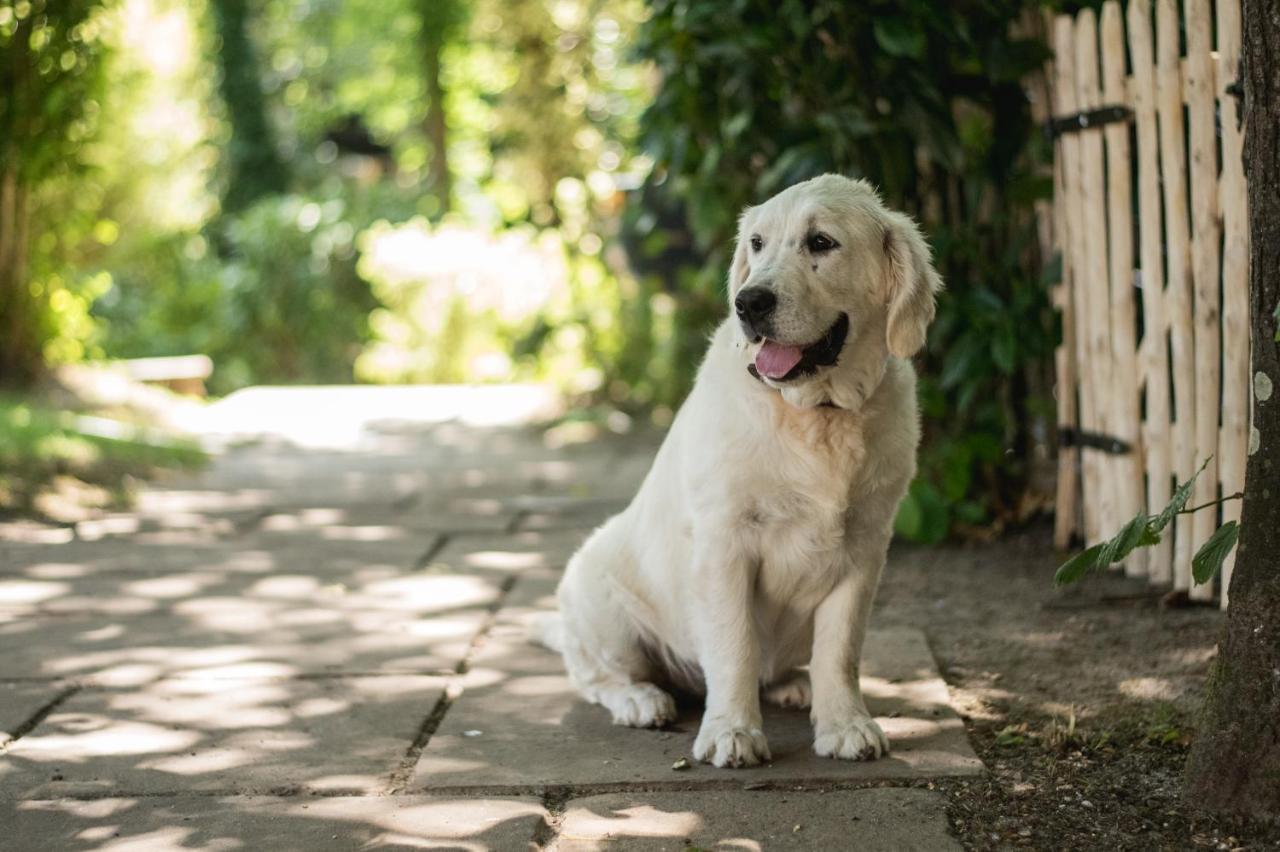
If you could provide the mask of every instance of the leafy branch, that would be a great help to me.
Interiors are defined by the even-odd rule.
[[[1155,517],[1141,512],[1130,521],[1111,539],[1091,546],[1062,564],[1055,573],[1055,584],[1060,586],[1077,582],[1090,573],[1120,562],[1139,547],[1151,546],[1159,543],[1165,530],[1178,514],[1190,514],[1244,495],[1237,493],[1189,509],[1185,508],[1195,482],[1213,456],[1209,456],[1189,480],[1178,487],[1167,506]],[[1192,560],[1192,575],[1196,584],[1208,583],[1220,569],[1225,559],[1237,542],[1239,529],[1237,521],[1229,521],[1221,526],[1198,550]]]

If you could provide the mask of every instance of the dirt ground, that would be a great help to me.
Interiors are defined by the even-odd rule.
[[[1202,684],[1214,655],[1224,615],[1214,607],[1162,607],[1162,593],[1116,574],[1096,576],[1065,590],[1054,589],[1051,576],[1058,563],[1045,527],[994,544],[940,549],[896,548],[883,582],[877,606],[877,624],[908,623],[924,628],[977,752],[992,772],[986,780],[938,784],[950,797],[949,816],[954,833],[968,849],[1280,849],[1280,826],[1208,817],[1181,799],[1182,775],[1194,731]]]

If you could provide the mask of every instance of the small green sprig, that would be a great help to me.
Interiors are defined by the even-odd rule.
[[[1178,514],[1189,514],[1232,499],[1240,499],[1243,495],[1238,493],[1188,509],[1185,508],[1196,480],[1208,464],[1210,455],[1190,479],[1177,488],[1168,505],[1157,515],[1138,514],[1110,539],[1092,546],[1063,563],[1055,573],[1055,584],[1061,586],[1077,582],[1090,573],[1120,562],[1139,547],[1151,546],[1159,543],[1165,530]],[[1235,520],[1224,524],[1199,548],[1192,561],[1192,575],[1196,584],[1206,584],[1217,574],[1226,558],[1238,540],[1239,526]]]

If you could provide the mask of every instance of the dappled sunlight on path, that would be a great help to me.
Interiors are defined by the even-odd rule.
[[[0,823],[15,827],[24,849],[275,849],[380,846],[465,849],[600,848],[612,836],[679,845],[694,837],[711,844],[724,837],[728,790],[775,785],[860,784],[979,770],[918,632],[873,633],[866,692],[896,746],[894,756],[871,765],[821,761],[811,755],[806,714],[770,712],[775,765],[743,773],[671,771],[672,760],[687,752],[700,708],[691,703],[671,731],[621,730],[571,692],[557,656],[525,642],[525,625],[535,612],[550,608],[563,564],[592,527],[625,505],[647,470],[658,436],[601,434],[596,440],[561,447],[524,423],[547,399],[541,389],[352,389],[259,389],[229,398],[207,423],[210,439],[254,435],[255,441],[231,446],[201,475],[153,485],[134,509],[63,527],[0,523]],[[913,806],[945,846],[945,823],[937,802],[890,800],[911,790],[844,790],[849,806],[867,811]],[[742,839],[770,837],[779,825],[743,824]],[[812,828],[818,793],[792,802]],[[627,793],[636,791],[689,790],[681,808],[658,793]]]

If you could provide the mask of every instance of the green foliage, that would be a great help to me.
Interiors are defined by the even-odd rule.
[[[25,0],[0,4],[0,90],[5,94],[0,100],[0,171],[14,170],[18,181],[32,186],[54,175],[73,173],[83,162],[81,155],[84,144],[92,138],[101,108],[102,64],[105,48],[99,13],[106,4],[104,0]]]
[[[917,479],[911,485],[899,509],[894,525],[895,533],[911,541],[935,545],[946,537],[948,530],[948,506],[944,498],[930,482],[923,479]]]
[[[925,360],[921,396],[927,430],[920,476],[932,489],[913,489],[898,527],[901,534],[932,541],[955,522],[982,523],[1012,512],[1024,486],[1035,429],[1052,415],[1046,373],[1057,333],[1039,265],[1032,205],[1051,191],[1038,166],[1048,155],[1031,119],[1022,83],[1047,57],[1043,43],[1011,34],[1014,21],[1037,8],[1024,0],[948,3],[735,0],[731,2],[654,0],[637,51],[656,65],[663,81],[643,121],[644,140],[655,161],[654,177],[633,215],[633,261],[677,301],[675,334],[684,341],[671,384],[686,388],[707,330],[724,314],[724,284],[738,211],[797,181],[830,171],[868,178],[879,186],[888,203],[917,215],[929,234],[946,286]],[[685,231],[692,231],[693,245],[680,243]]]
[[[205,352],[216,364],[210,389],[221,393],[255,382],[350,382],[353,364],[368,334],[367,318],[375,303],[366,284],[356,273],[356,235],[365,224],[358,206],[345,198],[268,197],[235,216],[222,218],[217,232],[168,234],[137,245],[112,259],[113,287],[94,308],[103,325],[103,348],[120,358]],[[213,250],[211,238],[221,241],[221,256]]]
[[[103,57],[108,53],[101,26],[104,3],[97,0],[25,0],[0,4],[0,381],[29,382],[41,371],[48,344],[73,334],[78,293],[60,272],[68,250],[68,233],[83,232],[93,221],[82,206],[60,204],[85,177],[87,163],[85,148],[93,140],[102,111]]]
[[[1164,531],[1179,513],[1185,512],[1195,481],[1209,463],[1207,459],[1192,477],[1176,489],[1168,505],[1157,515],[1139,514],[1132,519],[1111,539],[1094,545],[1074,556],[1060,566],[1055,573],[1055,583],[1060,586],[1077,582],[1088,574],[1121,562],[1137,548],[1159,544]],[[1207,583],[1216,575],[1237,541],[1239,531],[1237,522],[1229,521],[1221,526],[1199,549],[1193,558],[1192,575],[1197,584]],[[1192,512],[1210,508],[1217,503],[1196,507]]]
[[[0,509],[30,510],[37,496],[58,476],[69,476],[119,492],[123,490],[128,477],[142,475],[159,468],[194,468],[205,462],[205,454],[192,443],[176,440],[161,444],[140,440],[104,437],[91,431],[72,413],[52,410],[6,397],[0,397]]]

